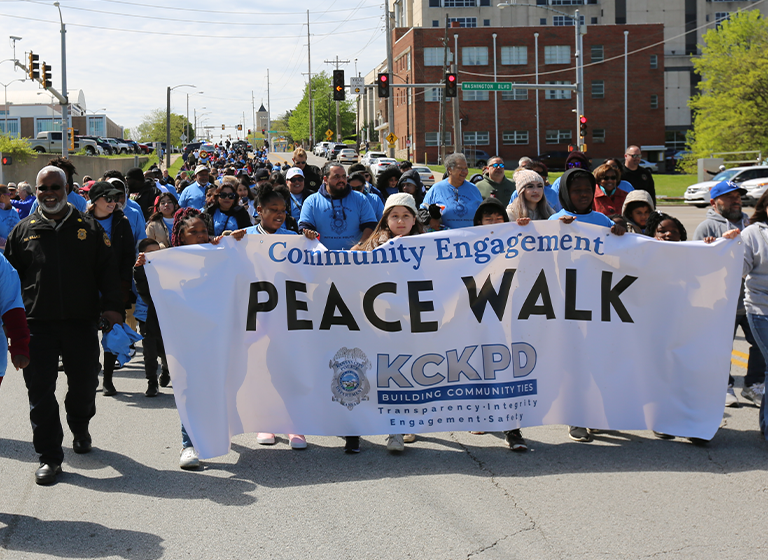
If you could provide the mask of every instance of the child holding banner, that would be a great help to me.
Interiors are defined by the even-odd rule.
[[[250,234],[258,234],[267,235],[278,234],[297,235],[294,231],[288,230],[284,225],[287,213],[286,208],[286,199],[290,197],[287,186],[279,185],[274,187],[269,182],[260,187],[257,212],[261,219],[259,224],[246,228],[245,233]],[[305,436],[297,434],[287,434],[291,449],[305,449],[307,445]],[[274,433],[257,433],[257,443],[264,445],[274,445],[276,442]],[[304,236],[311,240],[316,239],[318,235],[314,230],[303,229]]]
[[[352,251],[371,251],[393,239],[401,237],[420,234],[424,232],[424,228],[418,217],[418,212],[415,199],[412,195],[407,193],[397,192],[388,196],[385,205],[383,214],[377,225],[367,240],[352,247]],[[390,434],[387,438],[387,450],[395,452],[404,452],[404,443],[411,443],[416,441],[416,434]],[[359,436],[347,436],[346,440],[345,451],[349,453],[359,453]]]

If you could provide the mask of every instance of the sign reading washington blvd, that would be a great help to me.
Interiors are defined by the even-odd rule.
[[[462,82],[461,86],[463,91],[474,91],[478,90],[485,91],[512,91],[513,82]]]

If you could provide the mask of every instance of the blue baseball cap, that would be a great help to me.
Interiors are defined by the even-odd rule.
[[[737,190],[740,191],[740,195],[746,194],[746,189],[740,187],[735,183],[731,181],[725,180],[715,185],[710,191],[710,198],[714,199],[718,197]]]

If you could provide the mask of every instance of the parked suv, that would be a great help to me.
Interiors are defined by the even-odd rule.
[[[464,154],[467,160],[469,167],[482,168],[486,166],[487,162],[490,157],[488,153],[482,150],[473,150],[464,148]]]

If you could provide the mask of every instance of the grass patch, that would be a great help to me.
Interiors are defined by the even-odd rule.
[[[184,162],[182,158],[178,157],[171,165],[168,170],[171,177],[175,177],[179,172]],[[152,154],[148,156],[143,156],[148,158],[147,162],[142,166],[142,170],[146,171],[154,165],[160,167],[158,157],[156,154]]]

